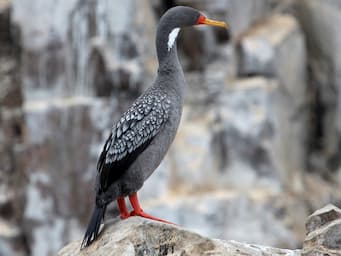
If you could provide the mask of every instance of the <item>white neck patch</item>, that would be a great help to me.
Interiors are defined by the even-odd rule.
[[[167,42],[168,47],[168,51],[170,51],[174,44],[180,30],[180,28],[174,28],[170,33],[168,39],[168,44]]]

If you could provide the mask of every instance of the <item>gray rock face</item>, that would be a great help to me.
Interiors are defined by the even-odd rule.
[[[300,29],[296,20],[291,15],[282,15],[278,14],[269,17],[250,29],[241,37],[239,45],[240,51],[240,67],[239,71],[241,75],[246,75],[250,74],[255,75],[261,75],[275,77],[281,72],[280,68],[284,66],[282,62],[286,61],[287,63],[292,55],[296,58],[305,58],[304,43]],[[295,49],[296,52],[291,53],[291,56],[285,56],[280,56],[281,48],[286,47],[291,49]]]
[[[220,95],[219,99],[218,118],[218,123],[220,127],[215,135],[215,141],[220,143],[220,147],[226,150],[225,154],[220,156],[220,164],[226,173],[218,179],[226,178],[223,183],[243,187],[252,187],[264,183],[270,185],[272,182],[272,188],[278,188],[279,179],[280,175],[276,171],[275,164],[279,164],[272,153],[278,134],[275,116],[277,115],[275,108],[278,91],[278,85],[276,81],[265,79],[261,77],[248,78],[235,80],[228,86],[226,91]],[[219,147],[219,143],[215,146]]]
[[[297,1],[297,16],[301,23],[307,38],[307,44],[309,52],[309,62],[311,70],[311,83],[317,90],[317,96],[316,103],[323,112],[315,113],[322,121],[321,129],[322,137],[319,145],[322,150],[317,151],[316,154],[321,161],[326,163],[324,167],[320,168],[330,169],[331,168],[335,169],[335,165],[329,165],[328,163],[333,162],[340,157],[340,141],[339,137],[341,128],[341,89],[341,37],[340,33],[335,33],[341,25],[341,14],[339,1],[307,0]],[[341,164],[337,161],[339,166]]]
[[[87,221],[87,209],[92,209],[94,197],[83,195],[92,195],[94,184],[93,176],[96,172],[97,151],[101,150],[103,140],[107,134],[102,132],[112,124],[103,116],[107,115],[116,116],[111,112],[115,110],[115,102],[99,99],[95,101],[89,98],[72,98],[68,100],[61,100],[34,102],[26,103],[24,107],[27,125],[28,145],[26,149],[29,153],[25,161],[25,170],[28,180],[26,191],[26,203],[24,212],[25,220],[25,229],[30,231],[26,234],[32,243],[32,255],[51,255],[63,244],[81,232],[83,226]],[[70,142],[66,148],[64,143],[58,143],[65,140]],[[52,243],[46,243],[46,239],[55,241]],[[91,164],[83,159],[92,159]],[[78,205],[76,212],[74,205]]]
[[[327,255],[336,256],[341,254],[341,210],[333,205],[328,205],[323,208],[318,210],[311,215],[309,217],[306,223],[307,231],[307,236],[304,242],[302,255],[306,256],[313,255]]]
[[[79,1],[73,0],[66,3],[62,2],[34,0],[29,3],[21,3],[21,1],[13,1],[13,22],[21,28],[23,50],[21,66],[22,73],[25,78],[23,82],[23,90],[26,99],[31,99],[78,96],[96,96],[97,92],[96,83],[92,82],[90,74],[97,71],[92,62],[93,53],[99,48],[107,51],[107,59],[103,59],[106,69],[100,75],[108,77],[107,86],[115,85],[124,78],[128,86],[137,86],[141,87],[144,81],[148,81],[151,71],[155,69],[155,50],[149,46],[154,44],[155,23],[151,9],[147,2],[130,0],[118,5],[114,2]],[[120,71],[127,70],[127,66],[133,66],[139,70],[134,73]],[[110,96],[111,89],[110,87],[105,95]]]
[[[225,190],[221,190],[218,192],[207,192],[202,195],[184,195],[179,199],[165,196],[152,204],[146,204],[145,212],[158,216],[203,235],[208,237],[229,240],[244,241],[242,242],[264,244],[271,246],[282,246],[286,248],[295,248],[298,246],[294,234],[277,214],[280,208],[275,205],[276,200],[280,201],[279,197],[269,190],[254,189],[250,192],[241,197],[233,191]],[[268,206],[274,204],[272,208]],[[248,236],[243,235],[247,232]]]
[[[243,35],[239,42],[240,56],[240,71],[241,75],[253,74],[276,78],[278,81],[277,98],[272,105],[276,122],[275,134],[278,136],[274,145],[275,152],[274,157],[277,158],[275,162],[279,171],[282,182],[286,187],[295,191],[302,190],[302,180],[301,176],[303,172],[306,158],[305,137],[307,127],[304,107],[307,103],[306,92],[307,88],[306,83],[306,75],[305,70],[306,56],[304,39],[297,22],[292,16],[286,15],[274,15],[256,26]],[[293,123],[293,119],[298,120]],[[296,184],[292,184],[293,180]]]
[[[137,217],[133,217],[123,221],[119,221],[111,224],[111,226],[105,229],[100,237],[101,238],[89,247],[80,251],[80,241],[74,242],[68,245],[58,252],[58,256],[94,255],[120,255],[124,256],[147,255],[226,255],[226,256],[233,255],[277,255],[296,256],[300,255],[298,250],[287,250],[274,248],[263,246],[251,245],[230,241],[225,241],[206,238],[177,226],[173,225],[169,225],[148,221]]]
[[[13,255],[24,256],[28,252],[28,248],[25,242],[22,228],[24,203],[25,178],[23,174],[22,157],[22,148],[24,125],[24,120],[22,110],[22,99],[20,83],[17,78],[18,76],[18,65],[19,57],[17,53],[18,49],[15,44],[15,35],[10,32],[16,29],[10,26],[11,15],[9,1],[1,1],[0,4],[0,255]]]
[[[81,241],[75,241],[66,246],[58,252],[58,256],[95,255],[122,255],[126,256],[133,255],[204,255],[208,254],[217,255],[248,255],[252,256],[257,255],[293,255],[302,255],[306,256],[317,255],[328,255],[335,256],[340,255],[341,251],[340,236],[341,238],[341,210],[333,205],[328,205],[309,216],[307,223],[307,236],[304,242],[304,246],[303,250],[287,250],[243,243],[232,241],[226,241],[207,238],[175,225],[170,225],[139,218],[140,217],[133,217],[124,221],[116,220],[107,223],[100,236],[92,245],[81,251],[79,250]]]
[[[279,188],[281,183],[288,188],[297,189],[302,189],[300,177],[302,175],[304,159],[300,157],[304,151],[303,138],[304,119],[300,119],[294,124],[288,122],[294,113],[300,115],[299,109],[287,103],[292,99],[283,90],[283,86],[277,79],[269,79],[260,76],[256,77],[231,80],[226,84],[217,86],[219,94],[214,97],[215,101],[208,109],[194,108],[189,107],[185,109],[181,126],[174,143],[174,175],[176,183],[185,185],[191,183],[191,187],[198,187],[223,188],[227,186],[238,187],[252,187],[264,184],[271,185],[275,190]],[[295,180],[298,184],[293,184],[291,180]]]

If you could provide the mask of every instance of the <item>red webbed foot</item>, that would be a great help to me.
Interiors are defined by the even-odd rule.
[[[137,194],[136,191],[133,195],[129,196],[129,199],[131,204],[133,208],[133,210],[130,214],[130,216],[138,216],[149,219],[165,223],[170,224],[177,225],[173,223],[159,218],[155,217],[144,212],[141,207],[138,200]]]
[[[132,211],[130,214],[130,216],[138,216],[149,219],[165,223],[175,225],[177,225],[173,223],[162,219],[158,218],[146,213],[141,209],[139,210],[141,211],[135,212],[137,211]]]

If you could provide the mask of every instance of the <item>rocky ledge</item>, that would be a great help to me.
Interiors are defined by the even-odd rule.
[[[102,231],[99,239],[90,246],[80,251],[80,245],[81,241],[76,241],[71,243],[59,251],[58,256],[113,255],[131,256],[148,255],[158,256],[175,255],[227,255],[241,255],[245,256],[252,255],[279,255],[283,256],[296,255],[341,255],[341,210],[333,205],[328,205],[314,213],[308,218],[306,225],[307,229],[307,236],[302,250],[293,250],[281,249],[258,245],[253,245],[231,241],[225,241],[207,238],[178,226],[165,224],[144,219],[137,217],[133,217],[123,221],[118,221],[114,220],[106,224]]]

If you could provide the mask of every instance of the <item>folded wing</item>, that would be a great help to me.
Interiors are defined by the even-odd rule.
[[[141,152],[145,150],[153,139],[160,131],[168,118],[170,106],[170,102],[167,98],[166,94],[156,91],[152,92],[154,93],[146,94],[140,98],[132,105],[128,111],[124,113],[119,122],[113,127],[110,135],[105,144],[98,161],[97,168],[100,174],[99,187],[100,191],[104,191],[123,174],[136,159]]]

